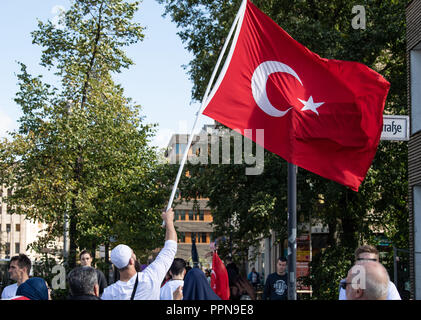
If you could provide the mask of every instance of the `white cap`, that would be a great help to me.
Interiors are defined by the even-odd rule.
[[[119,269],[121,269],[127,266],[132,255],[132,250],[126,245],[121,244],[112,249],[110,257],[112,263]]]

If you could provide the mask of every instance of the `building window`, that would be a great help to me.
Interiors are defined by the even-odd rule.
[[[204,221],[204,210],[200,210],[199,213],[199,219],[200,221]]]
[[[185,211],[184,210],[180,210],[180,220],[185,221],[186,217],[185,216]]]
[[[21,225],[20,224],[16,224],[15,226],[15,230],[16,232],[20,232],[20,229]]]
[[[194,219],[194,212],[191,210],[189,210],[188,213],[189,217],[189,221],[193,221]]]
[[[185,144],[176,144],[176,155],[183,154],[184,154],[185,150],[187,145]]]
[[[20,252],[20,243],[15,243],[15,254],[19,254]]]
[[[207,243],[207,233],[203,232],[198,232],[200,233],[191,233],[191,236],[192,242],[194,238],[196,242],[197,243]]]
[[[6,256],[10,256],[10,242],[7,242],[5,245],[5,252]]]
[[[8,234],[11,230],[11,225],[10,224],[6,224],[6,232],[8,232]]]

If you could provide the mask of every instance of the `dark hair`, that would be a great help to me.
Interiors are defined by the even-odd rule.
[[[78,295],[84,295],[93,294],[94,285],[98,285],[98,278],[96,270],[94,268],[86,266],[78,267],[72,269],[68,276],[68,280],[71,293],[73,296]]]
[[[355,260],[357,260],[360,254],[363,253],[371,253],[377,255],[377,257],[379,256],[379,252],[374,246],[370,245],[363,245],[359,247],[355,250],[354,256],[355,254]]]
[[[29,277],[29,275],[31,268],[31,264],[32,266],[31,260],[24,254],[20,254],[17,256],[13,256],[10,261],[9,265],[9,267],[11,262],[16,261],[20,269],[26,268],[27,273]]]
[[[182,273],[186,268],[186,262],[184,259],[180,258],[175,258],[169,270],[173,276],[182,274]]]
[[[119,272],[123,272],[128,270],[129,268],[129,263],[128,265],[122,268],[117,268],[116,266],[116,268]]]
[[[82,255],[86,254],[90,254],[89,255],[92,259],[92,256],[90,252],[86,250],[82,250],[84,251],[80,252],[79,257],[80,260],[82,256]]]
[[[278,260],[282,262],[287,262],[288,261],[286,257],[279,257]]]

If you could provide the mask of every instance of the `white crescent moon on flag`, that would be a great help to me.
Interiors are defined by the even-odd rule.
[[[291,107],[284,111],[276,109],[271,103],[268,98],[266,88],[267,81],[269,77],[272,73],[280,72],[287,73],[293,76],[303,85],[299,77],[293,69],[287,65],[277,61],[267,61],[260,64],[256,69],[253,74],[251,82],[252,92],[254,98],[259,108],[267,114],[274,117],[282,117],[287,114]]]

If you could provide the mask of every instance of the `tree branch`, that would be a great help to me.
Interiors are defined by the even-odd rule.
[[[92,55],[90,62],[89,67],[87,71],[86,80],[83,87],[82,92],[82,97],[81,108],[82,110],[86,102],[87,94],[87,89],[89,84],[90,76],[91,73],[93,68],[96,56],[98,50],[98,46],[100,39],[101,33],[102,13],[103,5],[104,3],[102,2],[99,9],[98,25],[96,35],[95,37],[93,50]]]

